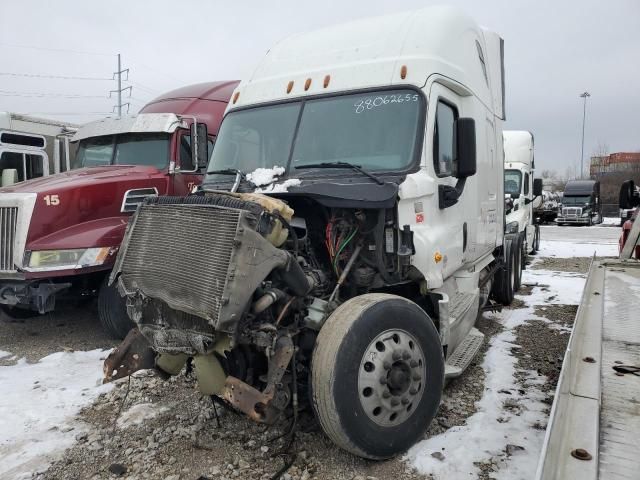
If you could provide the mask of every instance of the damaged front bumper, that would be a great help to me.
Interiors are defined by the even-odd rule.
[[[191,359],[201,393],[208,395],[216,395],[224,399],[231,405],[259,423],[272,424],[276,421],[289,403],[289,393],[282,388],[282,380],[286,370],[293,357],[295,349],[291,336],[282,335],[277,339],[273,353],[269,359],[266,384],[263,390],[259,390],[241,380],[226,373],[222,367],[217,355],[223,355],[228,342],[219,340],[216,344],[215,353],[190,357],[183,353],[176,354],[156,353],[149,342],[137,329],[133,329],[119,346],[112,351],[105,361],[103,368],[104,375],[103,384],[129,376],[139,370],[152,369],[163,378],[179,374],[186,363]]]

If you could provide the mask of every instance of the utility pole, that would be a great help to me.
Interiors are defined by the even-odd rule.
[[[123,70],[121,66],[121,55],[117,53],[117,71],[113,74],[115,79],[117,80],[117,90],[111,90],[109,97],[111,98],[112,93],[117,93],[117,105],[114,106],[114,111],[117,111],[117,116],[121,118],[122,112],[122,107],[126,105],[127,107],[127,113],[130,106],[129,102],[122,104],[122,92],[128,90],[129,90],[129,96],[131,95],[132,87],[130,86],[122,88],[122,74],[126,73],[128,77],[124,80],[128,80],[129,68]]]
[[[587,98],[591,96],[589,92],[585,91],[579,96],[584,99],[583,106],[583,122],[582,127],[581,160],[581,164],[580,179],[582,179],[584,174],[583,162],[584,154],[584,136],[585,130],[586,108],[586,102]]]

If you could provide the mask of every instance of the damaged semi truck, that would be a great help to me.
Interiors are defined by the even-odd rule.
[[[360,21],[292,37],[272,48],[252,75],[236,88],[223,121],[205,180],[197,193],[186,197],[164,196],[145,199],[130,222],[110,279],[126,298],[129,314],[138,326],[105,361],[105,382],[127,376],[137,369],[155,368],[167,374],[178,374],[187,363],[192,366],[203,394],[218,396],[256,421],[269,424],[303,404],[310,405],[327,435],[342,448],[365,458],[384,459],[403,451],[420,439],[437,411],[445,379],[460,375],[483,343],[483,336],[473,325],[487,302],[511,303],[518,252],[516,237],[504,234],[504,172],[502,130],[504,111],[503,42],[498,35],[480,28],[456,9],[441,7]]]
[[[77,301],[98,296],[98,317],[105,328],[115,337],[124,338],[132,326],[123,299],[106,280],[115,260],[128,220],[140,202],[147,196],[188,194],[202,180],[214,139],[231,94],[238,82],[213,82],[184,87],[167,93],[149,102],[138,115],[119,118],[107,118],[81,126],[72,138],[77,144],[77,153],[69,171],[52,176],[35,179],[0,189],[0,307],[8,316],[20,318],[54,311],[57,300]],[[198,136],[200,148],[191,148],[191,140]]]

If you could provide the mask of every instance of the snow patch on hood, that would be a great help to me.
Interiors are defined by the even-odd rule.
[[[272,184],[264,188],[257,188],[254,193],[284,193],[288,192],[288,188],[291,187],[300,186],[302,182],[300,179],[288,179],[283,182],[278,184]]]
[[[246,179],[253,183],[257,187],[264,186],[273,183],[276,179],[276,177],[281,176],[285,171],[285,167],[275,166],[271,168],[258,168],[251,172],[246,175]]]

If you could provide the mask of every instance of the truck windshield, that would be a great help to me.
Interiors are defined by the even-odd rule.
[[[505,184],[504,188],[505,194],[519,194],[521,191],[522,173],[518,170],[505,170],[504,179],[505,177]]]
[[[129,133],[123,134],[97,137],[81,140],[74,163],[72,168],[90,167],[110,165],[137,165],[152,166],[160,169],[165,167],[168,163],[169,157],[169,135],[165,133]]]
[[[326,162],[348,162],[369,170],[402,170],[408,168],[415,158],[417,133],[423,98],[413,90],[397,90],[345,95],[266,106],[231,112],[222,123],[208,170],[238,169],[248,174],[257,168],[285,167],[289,170],[301,166]]]
[[[579,205],[581,206],[590,203],[591,198],[590,194],[585,196],[564,196],[562,202],[563,206],[574,205]]]

